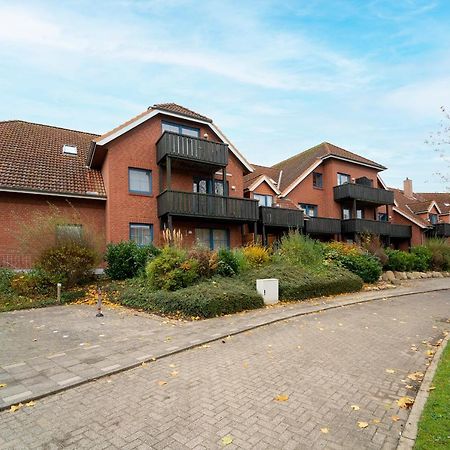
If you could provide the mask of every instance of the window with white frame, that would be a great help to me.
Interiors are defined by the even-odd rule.
[[[271,207],[273,203],[273,196],[271,195],[269,195],[255,194],[257,193],[253,194],[253,198],[259,202],[259,206],[264,206]]]
[[[337,173],[337,185],[341,185],[343,184],[350,183],[351,179],[350,175],[348,174],[341,173]]]
[[[195,233],[196,243],[201,246],[208,248],[212,250],[217,250],[221,248],[229,248],[229,237],[228,230],[224,229],[200,228],[196,228]]]
[[[130,240],[136,242],[139,246],[150,245],[153,241],[153,224],[130,223],[129,228],[129,234]]]
[[[191,137],[199,138],[200,134],[200,130],[199,128],[191,127],[188,126],[175,123],[162,121],[162,132],[166,131],[183,135]]]
[[[300,207],[304,210],[305,214],[310,217],[317,217],[318,215],[318,206],[313,204],[309,204],[299,203]]]

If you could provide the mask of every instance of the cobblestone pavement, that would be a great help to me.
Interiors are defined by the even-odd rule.
[[[46,448],[197,449],[224,448],[223,437],[232,442],[226,448],[308,449],[313,448],[394,449],[408,412],[397,407],[396,400],[406,394],[414,397],[417,383],[407,378],[408,373],[426,370],[428,344],[441,337],[449,328],[450,298],[448,290],[357,304],[310,315],[292,318],[205,345],[38,400],[34,406],[24,406],[16,412],[4,411],[0,413],[0,448]],[[284,401],[273,400],[280,395],[289,397]],[[357,422],[367,422],[367,428],[359,428]]]
[[[333,307],[345,303],[420,290],[450,288],[450,279],[413,281],[391,291],[361,293],[270,308],[198,322],[174,321],[152,315],[139,313],[124,308],[106,309],[104,318],[95,318],[95,307],[76,305],[13,312],[0,314],[0,384],[7,384],[5,388],[0,389],[0,408],[4,408],[21,401],[25,401],[136,365],[180,350],[265,323],[296,314],[314,311],[318,306]]]

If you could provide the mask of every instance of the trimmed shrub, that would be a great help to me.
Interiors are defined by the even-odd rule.
[[[413,270],[414,266],[415,259],[414,255],[408,252],[397,250],[390,249],[386,249],[386,253],[388,257],[388,261],[386,265],[385,264],[385,269],[395,271],[409,271]]]
[[[15,274],[14,271],[11,270],[7,268],[0,268],[0,294],[11,294],[13,291],[11,284],[13,278]]]
[[[146,271],[150,284],[156,289],[168,290],[172,291],[189,286],[199,279],[199,275],[198,271],[199,263],[194,259],[188,259],[186,250],[174,247],[166,246],[158,256],[148,263]]]
[[[249,267],[255,267],[260,266],[267,263],[270,259],[270,253],[268,249],[259,245],[253,244],[255,245],[249,245],[243,248],[242,253],[247,262]]]
[[[277,263],[250,270],[245,274],[237,277],[252,286],[256,286],[256,279],[265,278],[279,278],[279,292],[280,300],[285,301],[294,301],[314,297],[330,295],[335,295],[347,292],[354,292],[358,291],[362,288],[363,283],[360,277],[343,268],[332,265],[322,267],[319,269],[303,268],[286,263]]]
[[[217,253],[210,250],[203,246],[199,246],[191,249],[188,254],[188,258],[196,261],[198,274],[202,278],[209,278],[213,276],[217,270],[218,266],[218,257]]]
[[[174,292],[160,291],[155,292],[144,287],[140,289],[132,288],[127,288],[122,292],[119,300],[124,305],[151,311],[156,311],[166,314],[180,314],[184,316],[208,318],[226,314],[231,314],[245,310],[263,307],[263,301],[255,289],[237,279],[215,278],[215,279],[201,282],[193,286],[178,290]]]
[[[425,247],[431,251],[431,269],[441,271],[444,270],[450,270],[450,245],[443,239],[435,238],[426,240]]]
[[[37,262],[37,267],[41,268],[46,274],[50,282],[54,284],[60,282],[66,287],[71,287],[77,284],[82,283],[92,277],[94,269],[99,257],[94,249],[84,245],[83,243],[74,241],[67,241],[55,247],[49,248],[43,252]]]
[[[239,273],[239,269],[240,267],[238,258],[234,252],[228,249],[223,248],[218,251],[218,261],[217,274],[226,277],[230,277],[235,275]]]
[[[277,252],[274,258],[280,261],[287,261],[293,264],[301,266],[318,266],[322,264],[324,259],[324,252],[322,243],[302,234],[297,231],[292,231],[287,235],[283,236]]]
[[[360,255],[353,255],[341,256],[337,261],[340,265],[348,270],[353,273],[359,276],[364,282],[368,283],[372,283],[377,282],[382,272],[382,267],[379,259],[372,255],[368,254],[362,254]]]
[[[115,244],[109,244],[106,249],[105,260],[107,263],[107,267],[104,272],[113,280],[121,280],[134,277],[144,272],[147,262],[159,254],[161,251],[152,245],[139,246],[133,241],[123,241]]]
[[[411,254],[414,255],[413,270],[423,272],[430,270],[432,257],[432,253],[430,249],[424,246],[416,246],[411,249]]]

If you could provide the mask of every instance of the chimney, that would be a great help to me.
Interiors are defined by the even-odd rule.
[[[412,180],[411,180],[408,178],[406,178],[403,183],[403,187],[404,195],[409,198],[414,198],[413,193],[413,189]]]

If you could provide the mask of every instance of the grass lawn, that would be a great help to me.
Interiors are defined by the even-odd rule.
[[[433,382],[435,389],[431,391],[418,425],[418,435],[414,449],[419,450],[450,449],[450,345],[447,345],[440,360]]]

